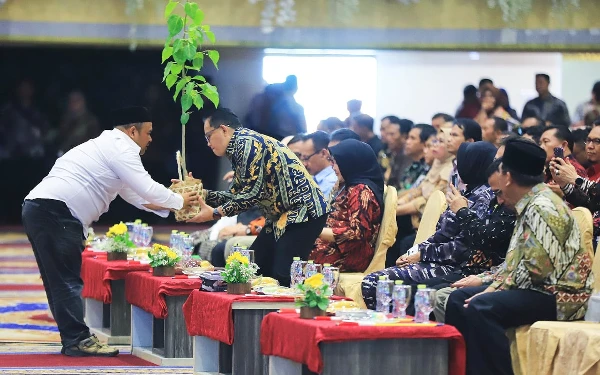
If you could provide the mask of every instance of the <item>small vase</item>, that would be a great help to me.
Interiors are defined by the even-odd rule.
[[[313,307],[304,306],[300,307],[300,318],[305,319],[312,319],[317,316],[324,316],[326,315],[326,311],[321,309],[317,307]]]
[[[242,295],[251,293],[251,283],[247,282],[245,283],[229,283],[227,286],[227,293],[230,294]]]
[[[113,251],[107,253],[107,260],[110,261],[123,260],[127,260],[127,252],[119,252]]]
[[[171,277],[175,276],[175,267],[173,266],[160,266],[158,267],[154,267],[153,270],[153,276],[164,277]]]

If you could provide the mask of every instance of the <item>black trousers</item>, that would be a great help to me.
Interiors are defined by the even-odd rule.
[[[259,274],[277,279],[283,286],[290,286],[290,268],[294,257],[298,256],[303,260],[307,260],[316,240],[324,228],[326,223],[327,215],[322,216],[302,223],[291,224],[287,226],[283,235],[276,241],[273,231],[268,234],[266,230],[262,230],[250,247],[255,253],[255,261],[260,268]]]
[[[60,333],[62,345],[66,347],[72,346],[91,336],[88,328],[84,321],[83,304],[81,293],[83,286],[83,281],[80,276],[82,259],[81,254],[84,248],[83,225],[76,219],[72,215],[64,202],[45,199],[25,200],[22,209],[22,221],[27,235],[32,247],[42,278],[50,309],[57,324]]]
[[[551,321],[556,320],[556,301],[554,296],[527,289],[520,289],[487,293],[474,298],[465,309],[464,301],[487,288],[487,286],[462,288],[452,292],[448,299],[446,309],[446,323],[455,326],[461,333],[465,339],[467,352],[467,375],[498,375],[513,374],[511,362],[509,341],[505,333],[505,329],[534,323],[542,320]]]

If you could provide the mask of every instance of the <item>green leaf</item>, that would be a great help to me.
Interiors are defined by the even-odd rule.
[[[172,56],[173,52],[173,47],[167,46],[165,46],[162,51],[162,63],[164,63],[168,58]]]
[[[174,85],[177,79],[177,75],[173,74],[169,74],[166,79],[166,84],[169,89]]]
[[[171,71],[171,68],[173,64],[173,62],[170,62],[166,64],[164,71],[163,79],[162,81],[164,82],[168,75]]]
[[[173,36],[179,34],[183,28],[184,24],[183,18],[177,15],[173,14],[171,15],[170,15],[167,21],[168,27],[169,35]]]
[[[178,4],[177,2],[173,1],[168,1],[170,2],[166,5],[164,13],[164,17],[166,20],[169,16],[174,10]]]
[[[185,12],[192,20],[194,19],[198,10],[198,5],[195,3],[189,3],[189,2],[184,5]]]
[[[182,125],[186,125],[189,120],[189,113],[183,113],[180,118],[180,121]]]
[[[315,307],[317,306],[317,302],[314,300],[310,300],[308,304],[310,308],[311,307]]]
[[[175,93],[173,97],[173,98],[175,101],[179,93],[182,89],[186,83],[186,80],[184,79],[182,79],[178,81],[176,86]]]
[[[190,81],[185,85],[185,89],[188,94],[193,98],[194,95],[198,95],[197,91],[195,89],[195,83]]]
[[[204,56],[202,53],[196,53],[193,59],[193,67],[199,69],[203,66],[203,62]]]
[[[211,27],[210,29],[210,25],[202,25],[201,28],[202,30],[206,32],[206,31],[210,31]]]
[[[204,101],[201,96],[202,95],[195,95],[197,96],[193,96],[193,103],[195,107],[199,110],[203,107],[204,103]]]
[[[174,49],[173,53],[175,53],[179,51],[183,48],[183,40],[181,39],[176,39],[173,44],[173,49]]]
[[[319,301],[318,304],[317,303],[319,309],[323,310],[327,310],[328,305],[328,301],[327,299],[323,299]]]
[[[219,63],[220,56],[219,52],[215,50],[208,50],[207,52],[208,56],[216,67],[217,67],[218,61]]]
[[[213,103],[215,107],[218,107],[219,101],[219,96],[217,91],[215,87],[207,83],[206,83],[202,85],[203,90],[202,94]]]
[[[181,101],[181,106],[183,111],[187,111],[192,106],[193,102],[191,95],[187,92],[185,92],[182,94]]]
[[[211,31],[205,31],[205,33],[207,37],[210,41],[213,45],[214,44],[216,39],[215,40],[215,36],[213,32]]]
[[[193,18],[194,23],[197,25],[201,25],[203,20],[204,20],[204,14],[202,10],[198,9],[197,10],[195,15]]]
[[[191,78],[191,79],[203,82],[206,82],[206,80],[203,76],[199,75],[197,75]]]
[[[178,75],[180,74],[183,68],[183,66],[177,63],[173,63],[171,70],[172,73]]]
[[[173,53],[173,58],[178,64],[183,66],[185,64],[186,60],[185,52],[184,49],[181,49]]]
[[[197,48],[195,44],[188,42],[189,43],[185,43],[184,47],[185,53],[185,58],[188,60],[192,61],[194,58],[196,54],[197,50]]]

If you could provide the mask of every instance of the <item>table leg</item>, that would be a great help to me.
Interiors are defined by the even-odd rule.
[[[167,304],[168,314],[164,321],[164,356],[170,358],[192,358],[193,354],[193,343],[192,338],[188,335],[183,312],[183,305],[189,296],[166,296],[165,300]]]
[[[234,332],[234,336],[232,366],[232,371],[233,375],[268,375],[269,368],[268,361],[268,357],[261,354],[260,347],[260,332],[262,321],[265,315],[276,310],[249,310],[237,309],[233,310]]]
[[[131,305],[126,301],[125,294],[125,279],[121,280],[111,280],[112,302],[110,305],[110,332],[112,336],[129,336],[131,333]]]
[[[231,373],[231,346],[222,343],[203,336],[193,336],[193,366],[194,374],[202,372],[206,372]]]

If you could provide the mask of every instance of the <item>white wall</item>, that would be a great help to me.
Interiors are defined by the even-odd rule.
[[[562,92],[562,56],[558,53],[510,53],[482,52],[478,54],[479,60],[472,60],[469,52],[378,51],[376,55],[378,63],[377,108],[376,118],[392,114],[419,122],[428,123],[435,112],[445,112],[453,115],[461,102],[463,88],[470,83],[477,86],[480,79],[486,77],[493,79],[495,85],[508,91],[512,107],[520,114],[526,101],[536,96],[534,82],[535,73],[542,72],[549,74],[552,80],[551,90],[559,96]]]
[[[596,81],[600,81],[600,61],[582,61],[563,59],[563,97],[572,116],[576,108],[582,102],[590,100],[592,87]]]

